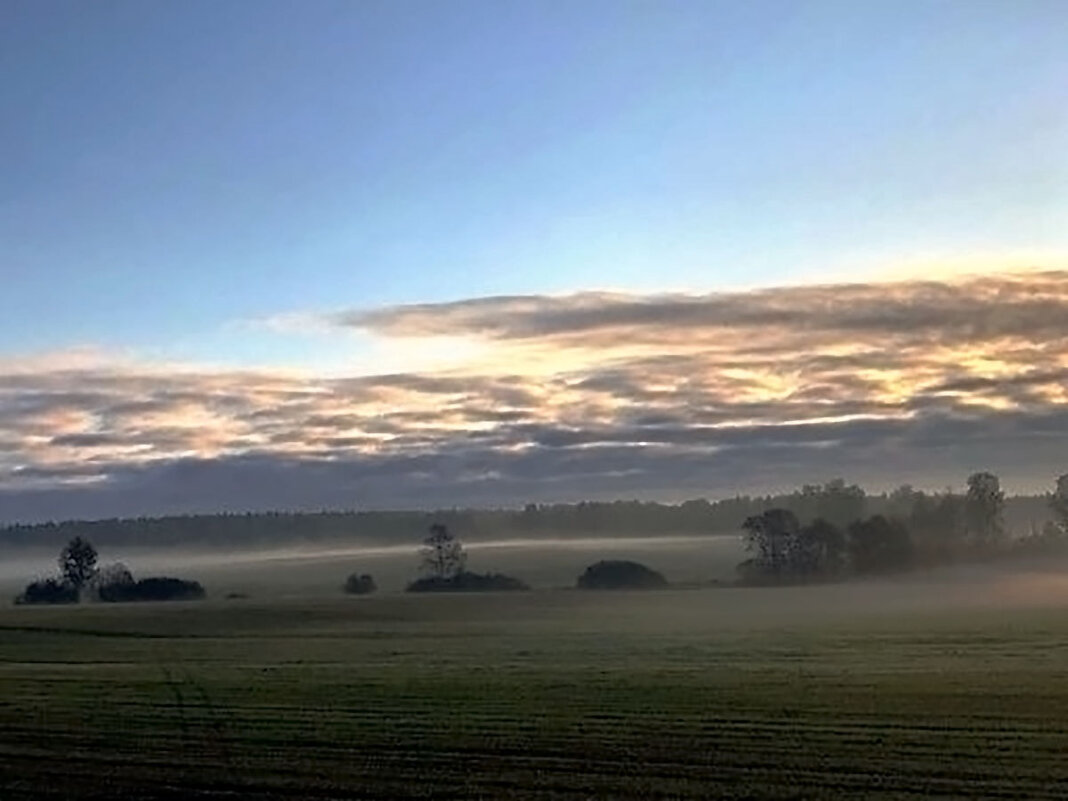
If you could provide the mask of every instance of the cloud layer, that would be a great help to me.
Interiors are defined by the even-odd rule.
[[[1018,486],[1045,484],[1068,464],[1068,272],[979,276],[956,281],[806,286],[727,294],[639,296],[603,293],[490,298],[335,313],[319,318],[317,325],[407,341],[474,341],[470,359],[447,370],[338,377],[300,376],[287,371],[229,372],[91,359],[0,362],[0,519],[106,515],[211,509],[417,506],[633,495],[675,497],[777,488],[840,474],[881,485],[901,481],[940,486],[978,468],[997,469]]]

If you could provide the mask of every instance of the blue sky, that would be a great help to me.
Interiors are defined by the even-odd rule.
[[[621,0],[94,2],[5,0],[0,12],[0,520],[256,508],[497,503],[627,496],[672,498],[784,489],[841,475],[878,487],[956,485],[972,470],[995,470],[1015,489],[1044,490],[1068,454],[1068,7],[1063,0],[628,2]]]
[[[294,344],[235,333],[229,323],[288,311],[416,302],[506,293],[589,289],[705,289],[791,283],[924,256],[953,261],[1022,250],[1062,251],[1065,244],[1065,67],[1063,38],[1068,12],[1062,2],[491,2],[6,2],[0,32],[3,162],[0,249],[4,282],[0,340],[8,353],[93,344],[260,363]]]

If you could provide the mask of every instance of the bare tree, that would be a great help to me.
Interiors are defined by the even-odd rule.
[[[463,571],[466,563],[466,554],[461,543],[448,529],[444,524],[434,523],[430,528],[421,551],[423,570],[433,577],[447,579],[453,578]]]

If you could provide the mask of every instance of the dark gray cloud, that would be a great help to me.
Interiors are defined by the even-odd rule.
[[[402,508],[619,497],[679,499],[709,493],[758,492],[841,475],[876,484],[886,481],[885,460],[892,460],[895,479],[923,476],[932,485],[959,484],[968,468],[980,465],[1026,481],[1044,482],[1062,467],[1068,441],[1068,413],[1032,417],[994,412],[969,419],[931,417],[917,423],[884,421],[854,422],[845,430],[834,424],[794,427],[778,432],[761,428],[688,438],[675,430],[663,431],[653,444],[636,444],[647,440],[648,430],[563,435],[539,431],[529,447],[519,450],[501,449],[496,441],[453,441],[440,450],[410,455],[296,458],[263,452],[207,459],[183,459],[136,465],[121,462],[96,466],[108,478],[95,484],[57,483],[20,491],[0,490],[0,503],[10,519],[30,519],[168,513],[208,510],[359,508]],[[93,475],[92,467],[33,469],[34,478],[64,480]]]

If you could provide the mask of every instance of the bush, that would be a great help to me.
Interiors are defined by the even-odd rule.
[[[352,594],[361,595],[374,593],[377,589],[376,583],[370,574],[362,574],[358,575],[354,573],[349,576],[346,580],[343,588],[345,593]]]
[[[668,583],[661,574],[639,563],[625,560],[606,560],[589,566],[576,582],[579,589],[653,589],[666,587]]]
[[[407,592],[485,592],[508,591],[523,591],[531,589],[526,583],[516,578],[501,574],[481,574],[464,571],[450,577],[433,576],[420,579],[409,584],[407,588]]]
[[[99,592],[100,600],[107,602],[168,601],[183,600],[199,600],[205,598],[205,591],[199,582],[167,577],[149,577],[138,581],[124,584],[112,584],[101,588]]]
[[[76,588],[62,581],[55,579],[46,579],[33,582],[27,586],[22,594],[16,598],[15,604],[70,604],[77,603],[79,599],[79,594]]]
[[[98,569],[87,585],[89,598],[97,601],[102,600],[103,595],[115,587],[125,587],[134,583],[133,575],[126,566],[121,563],[114,563]]]

